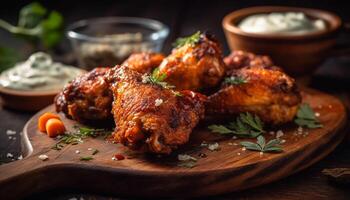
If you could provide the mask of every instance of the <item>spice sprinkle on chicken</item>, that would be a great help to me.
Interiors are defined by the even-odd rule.
[[[124,66],[116,66],[106,74],[107,79],[111,84],[111,88],[114,98],[112,110],[116,124],[116,128],[113,134],[115,140],[133,149],[160,154],[169,154],[179,146],[188,142],[190,134],[201,118],[204,118],[204,104],[205,96],[191,91],[186,91],[175,93],[172,89],[166,88],[161,85],[147,81],[143,75]]]
[[[159,71],[168,75],[165,81],[174,86],[179,90],[184,90],[201,91],[215,87],[220,83],[225,73],[225,66],[220,45],[216,39],[212,35],[198,32],[186,38],[177,39],[176,46],[172,51],[172,53],[163,60],[159,67]]]

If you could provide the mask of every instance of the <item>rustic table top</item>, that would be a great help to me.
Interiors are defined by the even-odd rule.
[[[147,1],[139,2],[134,0],[117,2],[111,1],[104,1],[103,3],[75,1],[43,2],[49,7],[62,12],[67,23],[86,18],[108,16],[123,16],[146,17],[159,20],[170,26],[171,32],[163,51],[167,53],[171,50],[171,42],[177,37],[189,34],[198,30],[208,30],[216,35],[223,46],[225,54],[229,52],[221,26],[221,19],[229,12],[240,8],[258,5],[263,5],[254,1],[213,1],[205,3],[201,1]],[[276,182],[263,186],[245,191],[212,197],[212,199],[327,199],[350,199],[350,194],[347,187],[331,184],[321,172],[324,168],[350,167],[350,133],[342,143],[328,156],[316,164],[301,172]],[[317,72],[311,75],[311,87],[338,96],[349,109],[350,105],[350,56],[343,56],[330,58],[321,66]],[[35,113],[27,113],[9,110],[0,106],[0,163],[9,162],[17,159],[21,154],[19,135],[25,123]],[[95,199],[127,199],[127,197],[112,197],[101,194],[86,193],[81,191],[60,190],[39,194],[35,194],[27,199],[68,199],[72,198]],[[347,9],[346,3],[335,2],[330,5],[328,1],[309,1],[297,2],[292,3],[284,2],[283,4],[291,6],[313,7],[330,10],[340,15],[344,21],[349,21],[350,15]],[[0,8],[0,17],[11,22],[16,22],[16,12],[27,2],[18,3],[10,2],[11,9]],[[23,44],[0,29],[0,45],[5,44],[12,47],[21,48]],[[339,37],[338,46],[350,46],[350,33],[342,32]],[[70,51],[68,41],[63,41],[62,48]],[[8,129],[17,132],[10,137],[5,133]],[[281,5],[279,1],[268,1],[268,5],[276,4]],[[7,158],[8,153],[14,154],[14,159]],[[349,127],[350,119],[347,124]]]

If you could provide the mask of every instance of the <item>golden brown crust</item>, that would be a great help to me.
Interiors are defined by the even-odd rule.
[[[97,68],[76,78],[65,86],[63,90],[57,95],[55,99],[56,111],[65,113],[67,117],[75,120],[82,123],[93,122],[99,122],[106,121],[112,117],[110,112],[111,110],[112,98],[112,94],[108,88],[110,88],[103,75],[110,69],[108,68]]]
[[[301,101],[300,93],[294,80],[280,70],[272,69],[267,69],[263,67],[246,67],[240,69],[231,71],[230,76],[241,77],[247,80],[247,83],[236,85],[223,84],[221,89],[217,92],[209,97],[209,100],[206,108],[208,114],[237,114],[241,112],[249,112],[257,114],[264,122],[274,124],[279,124],[292,121],[297,111],[298,106]]]
[[[158,67],[163,60],[164,59],[164,55],[159,53],[146,52],[143,52],[139,53],[134,53],[129,56],[128,59],[123,62],[122,65],[134,70],[140,73],[150,73],[154,68]]]
[[[181,47],[173,49],[172,53],[164,59],[159,68],[161,73],[166,73],[167,75],[166,81],[175,86],[179,90],[188,90],[199,91],[202,89],[212,88],[218,85],[225,73],[225,66],[222,59],[222,52],[218,43],[206,34],[202,34],[198,43],[194,44],[187,44]]]
[[[176,96],[170,89],[165,89],[160,86],[144,82],[142,78],[142,74],[124,67],[115,67],[106,75],[108,80],[112,83],[110,88],[113,92],[114,98],[112,111],[115,119],[116,127],[115,131],[113,135],[115,140],[134,149],[140,149],[144,151],[163,154],[169,154],[172,150],[185,143],[189,140],[189,136],[192,130],[203,116],[204,114],[203,96],[192,92],[181,92],[182,96]]]

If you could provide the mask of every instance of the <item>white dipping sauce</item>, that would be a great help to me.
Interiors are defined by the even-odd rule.
[[[265,14],[258,14],[249,16],[243,19],[238,25],[238,26],[242,31],[250,33],[256,33],[260,34],[269,33],[294,34],[308,33],[326,29],[327,27],[325,21],[321,19],[311,19],[301,12],[285,12],[281,13],[276,11],[275,13]]]
[[[44,90],[61,89],[66,83],[74,78],[79,74],[83,72],[82,70],[71,66],[64,65],[61,63],[53,62],[51,56],[43,52],[39,52],[32,55],[25,61],[17,64],[13,67],[3,72],[0,77],[0,84],[2,87],[20,90]]]

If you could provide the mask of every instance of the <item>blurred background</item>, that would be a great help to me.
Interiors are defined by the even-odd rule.
[[[275,0],[265,1],[248,0],[242,1],[232,1],[218,0],[212,1],[190,0],[164,1],[166,0],[152,0],[142,1],[132,0],[76,1],[61,0],[59,1],[37,1],[49,10],[55,10],[62,14],[64,21],[64,28],[76,21],[86,19],[98,17],[117,16],[140,17],[155,19],[167,25],[170,29],[169,35],[164,44],[162,51],[167,54],[172,48],[171,44],[177,37],[191,34],[198,30],[207,31],[214,34],[223,46],[224,54],[227,55],[229,50],[221,24],[223,17],[232,11],[247,7],[273,5],[315,8],[326,10],[333,12],[340,16],[344,22],[350,22],[350,9],[347,1],[332,1],[328,0],[308,1],[279,1]],[[335,61],[331,56],[323,65],[328,67],[322,67],[317,70],[316,74],[316,78],[325,75],[327,77],[336,78],[339,82],[331,82],[326,84],[338,84],[342,86],[349,83],[350,72],[349,67],[342,67],[349,64],[349,58],[342,56],[338,57]],[[16,24],[18,19],[18,12],[24,6],[33,1],[11,1],[5,0],[0,9],[0,18],[12,24]],[[59,55],[55,59],[67,64],[76,64],[76,57],[72,53],[72,49],[66,36],[63,39],[55,48],[55,55]],[[16,49],[16,51],[24,51],[24,58],[28,56],[27,48],[24,41],[15,37],[2,29],[0,29],[0,43],[1,47],[10,47]],[[339,35],[337,42],[337,48],[343,49],[350,46],[350,33],[346,31],[342,31]],[[321,80],[319,84],[324,84],[325,80]]]
[[[224,35],[221,24],[223,17],[229,13],[235,10],[247,7],[272,5],[291,6],[317,8],[334,12],[340,16],[344,22],[350,21],[350,11],[349,2],[337,0],[324,0],[310,1],[296,0],[290,1],[268,0],[263,1],[251,0],[237,1],[213,0],[209,1],[197,0],[148,0],[144,1],[138,0],[103,0],[99,1],[63,0],[56,1],[49,0],[45,1],[37,1],[50,10],[56,10],[62,13],[66,26],[78,20],[97,17],[116,16],[144,17],[159,20],[170,27],[170,34],[164,47],[165,54],[169,52],[171,48],[171,44],[177,37],[187,35],[199,30],[203,31],[207,30],[215,34],[223,46],[225,54],[229,54],[229,50]],[[31,2],[26,0],[20,1],[13,1],[5,0],[1,2],[7,6],[1,6],[0,11],[0,18],[5,20],[13,24],[17,23],[18,13],[21,8]],[[17,47],[21,45],[20,41],[12,37],[6,32],[0,29],[0,38],[1,44]],[[61,45],[68,50],[70,47],[68,41],[64,40]],[[342,34],[339,39],[339,41],[345,40],[350,35]]]

